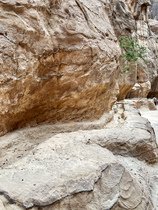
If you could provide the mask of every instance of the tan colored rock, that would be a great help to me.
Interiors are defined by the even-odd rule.
[[[153,80],[152,85],[152,87],[149,94],[148,95],[149,98],[153,98],[154,97],[158,98],[158,76]]]
[[[23,210],[30,207],[31,210],[55,210],[62,209],[91,210],[110,209],[114,210],[129,209],[144,210],[142,209],[154,210],[158,208],[157,196],[158,196],[157,144],[154,131],[149,121],[142,117],[136,107],[141,106],[141,102],[131,101],[118,102],[113,108],[109,115],[105,114],[100,120],[91,122],[73,122],[98,119],[104,111],[109,112],[118,95],[119,100],[124,99],[135,84],[138,83],[138,88],[132,97],[144,97],[157,94],[157,59],[156,48],[157,44],[156,37],[149,29],[147,8],[151,3],[147,0],[136,1],[132,0],[105,1],[95,0],[88,1],[78,0],[45,1],[15,0],[1,0],[0,5],[0,63],[1,67],[0,84],[0,135],[17,128],[28,125],[33,126],[40,123],[50,123],[32,128],[25,128],[6,135],[0,138],[0,210]],[[128,36],[135,35],[135,30],[140,43],[148,46],[148,56],[146,64],[142,63],[136,73],[130,72],[119,78],[119,73],[121,69],[120,52],[118,41],[119,36]],[[149,101],[144,106],[151,108],[154,103]],[[65,124],[49,125],[58,122],[65,122]],[[155,163],[152,169],[151,163]]]
[[[110,3],[110,12],[109,12],[111,16],[111,20],[114,27],[115,32],[118,38],[121,36],[125,36],[127,37],[132,33],[134,32],[135,28],[135,21],[133,15],[129,6],[130,5],[134,2],[132,0],[128,1],[123,0],[113,0],[111,5],[111,1]],[[137,3],[136,5],[138,5]]]
[[[140,83],[136,83],[129,93],[127,94],[127,98],[143,98],[147,97],[149,92],[150,92],[151,88],[151,85],[150,81],[146,81],[148,82]]]
[[[118,100],[122,100],[127,97],[139,97],[144,98],[150,95],[150,86],[147,81],[151,83],[151,89],[153,89],[151,92],[152,95],[156,96],[157,92],[154,92],[154,87],[153,83],[158,74],[157,51],[157,39],[155,35],[151,31],[149,26],[148,17],[148,8],[151,4],[151,2],[147,0],[138,1],[132,0],[126,0],[122,1],[120,0],[118,1],[113,1],[111,8],[111,18],[118,40],[122,36],[129,37],[133,36],[138,38],[140,45],[147,47],[147,52],[146,63],[142,62],[142,60],[139,60],[139,64],[138,68],[132,68],[132,70],[137,70],[131,72],[126,75],[126,74],[119,78],[119,88],[120,92],[117,95]],[[137,87],[137,93],[130,92],[132,88],[137,83],[139,84],[140,88]],[[121,70],[123,70],[123,64],[120,65]]]
[[[119,72],[119,65],[120,49],[106,10],[104,2],[96,0],[90,1],[74,1],[70,0],[65,2],[65,0],[54,2],[48,0],[43,2],[37,0],[32,3],[27,0],[22,1],[18,0],[14,1],[0,1],[0,8],[1,13],[0,24],[0,63],[1,67],[0,86],[0,133],[1,135],[9,131],[25,125],[35,125],[42,122],[51,122],[51,123],[90,120],[98,119],[102,115],[104,111],[109,111],[112,105],[116,100],[116,96],[114,93],[116,82]]]
[[[1,18],[0,19],[0,63],[2,72],[0,76],[0,135],[20,127],[28,125],[34,126],[40,123],[55,123],[93,120],[98,119],[102,116],[103,112],[109,112],[117,98],[120,100],[124,99],[135,84],[139,82],[140,87],[138,97],[147,97],[148,91],[150,96],[158,93],[154,91],[154,81],[157,76],[156,38],[151,36],[148,25],[147,12],[147,8],[150,3],[148,0],[136,2],[131,0],[125,1],[120,0],[111,2],[95,0],[91,1],[76,0],[62,1],[52,3],[48,0],[44,2],[36,1],[30,4],[30,1],[26,0],[7,1],[0,1]],[[140,65],[136,74],[132,72],[119,78],[119,73],[121,69],[120,56],[121,54],[118,40],[120,36],[130,36],[137,35],[140,43],[148,47],[148,56],[147,63]],[[151,84],[152,92],[147,85],[148,80]]]
[[[141,112],[144,111],[142,112],[146,111],[144,112],[152,110],[157,110],[157,107],[155,106],[154,99],[149,99],[143,98],[145,99],[133,99],[136,105],[137,109],[139,109]]]
[[[123,100],[125,99],[127,95],[133,87],[135,84],[137,80],[137,76],[135,72],[135,68],[134,71],[132,68],[131,70],[120,75],[118,82],[119,82],[119,93],[117,95],[117,99],[118,101]],[[136,67],[135,64],[134,66]]]
[[[146,81],[150,81],[151,85],[151,90],[150,90],[148,95],[145,95],[144,93],[143,97],[156,97],[157,93],[158,92],[154,92],[155,85],[154,82],[158,75],[158,65],[157,58],[158,54],[157,50],[158,44],[156,35],[150,30],[150,25],[149,27],[150,22],[148,19],[146,22],[141,20],[140,18],[137,22],[137,35],[139,39],[139,44],[147,47],[147,57],[145,58],[146,62],[143,64],[144,63],[140,62],[140,67],[138,67],[138,69],[137,82],[141,84],[141,83],[145,83]],[[142,94],[140,94],[140,97],[142,97]]]
[[[128,93],[126,96],[128,98],[146,98],[148,95],[151,89],[151,82],[149,80],[149,74],[146,63],[143,60],[139,59],[139,66],[137,67],[137,71],[135,72],[136,74],[136,82],[135,84],[132,88]]]

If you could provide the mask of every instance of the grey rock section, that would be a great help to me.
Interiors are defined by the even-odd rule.
[[[158,208],[158,170],[157,164],[152,165],[148,165],[144,162],[134,158],[128,157],[125,158],[121,156],[117,156],[117,158],[122,165],[128,169],[133,177],[134,178],[136,178],[139,183],[141,183],[142,187],[144,185],[146,186],[145,191],[146,194],[152,194],[152,200],[154,205],[151,209],[151,210],[155,209],[157,210]],[[149,208],[144,208],[147,209]]]
[[[43,206],[48,205],[71,195],[82,192],[90,191],[94,190],[94,186],[102,176],[103,171],[108,171],[109,166],[115,175],[116,173],[115,180],[113,183],[109,180],[112,176],[105,180],[108,188],[108,183],[112,184],[104,198],[107,202],[104,205],[109,209],[119,199],[119,184],[125,169],[121,166],[113,164],[116,160],[109,152],[95,145],[85,145],[89,142],[76,140],[76,134],[67,134],[61,135],[60,134],[42,144],[31,154],[11,166],[4,169],[0,174],[1,192],[8,195],[12,199],[21,203],[27,208],[36,205]],[[110,192],[112,200],[108,199]],[[112,187],[115,190],[112,192]],[[7,178],[4,182],[5,176]]]
[[[158,35],[158,20],[152,20],[150,19],[149,21],[150,27],[152,31],[153,32]]]
[[[73,137],[68,134],[59,134],[43,143],[39,146],[29,155],[25,158],[19,161],[12,165],[7,167],[0,172],[0,181],[1,185],[0,187],[1,191],[8,195],[12,199],[21,203],[26,207],[31,207],[34,205],[47,205],[55,202],[67,196],[78,193],[84,191],[92,191],[95,183],[99,180],[103,171],[113,162],[115,162],[115,159],[110,152],[106,151],[98,146],[90,145],[87,146],[85,140],[81,141],[76,141],[76,137],[75,133]],[[112,203],[115,202],[116,198],[115,197]],[[7,180],[3,181],[6,176]]]
[[[144,196],[145,195],[141,188],[141,186],[134,181],[132,176],[125,170],[123,174],[121,180],[120,178],[120,174],[123,170],[122,166],[118,167],[115,166],[115,168],[110,168],[102,174],[102,178],[95,186],[94,191],[90,194],[85,193],[78,195],[74,196],[68,200],[68,198],[65,199],[59,203],[58,203],[53,206],[42,208],[42,210],[48,210],[67,209],[65,210],[71,209],[78,210],[85,209],[89,210],[110,209],[114,210],[117,209],[125,209],[129,208],[134,209],[145,209],[145,202],[147,202],[147,208],[152,209],[153,207],[152,203],[148,199],[144,202],[140,198],[142,195],[142,191]],[[118,201],[110,208],[107,208],[106,202],[107,202],[106,197],[105,196],[110,188],[111,192],[115,189],[118,184],[117,183],[119,179],[120,179],[119,185],[119,191],[120,193]],[[95,196],[100,188],[101,190],[101,195],[100,193],[98,194],[101,198],[100,202],[96,201],[98,200],[96,196]],[[111,199],[113,198],[111,193],[109,193],[109,198]],[[86,202],[92,199],[93,199],[92,203],[88,203]],[[112,183],[114,183],[109,186],[110,181]],[[110,180],[109,178],[109,173],[111,176]],[[138,190],[138,184],[140,188]],[[81,202],[81,200],[83,201],[85,202]]]
[[[140,112],[136,109],[137,103],[138,102],[128,100],[124,100],[126,101],[119,102],[114,106],[112,111],[116,112],[115,113],[114,117],[114,121],[113,121],[107,125],[107,133],[109,133],[109,135],[105,135],[103,143],[100,140],[99,142],[101,146],[104,146],[114,153],[115,155],[119,155],[136,157],[140,160],[145,160],[149,162],[155,162],[157,159],[157,152],[158,152],[156,140],[154,131],[149,121],[141,116]],[[104,140],[107,139],[107,141]]]
[[[129,172],[123,166],[116,162],[116,158],[107,150],[100,147],[95,144],[90,144],[88,139],[82,137],[80,141],[76,138],[76,133],[70,134],[59,134],[43,143],[39,146],[29,155],[25,158],[3,169],[0,174],[0,188],[2,193],[17,203],[21,203],[24,208],[28,208],[36,206],[45,210],[45,206],[55,203],[47,209],[117,209],[117,206],[121,206],[121,208],[129,207],[131,208],[144,209],[147,201],[149,201],[150,195],[145,197],[146,202],[144,204],[144,194],[141,187],[137,181],[133,179]],[[152,206],[152,202],[148,202],[148,208]],[[80,202],[80,206],[76,206],[76,202]]]
[[[156,136],[157,142],[158,144],[158,119],[157,121],[158,117],[158,110],[156,110],[154,111],[143,112],[142,110],[142,116],[146,118],[150,121],[152,126],[154,129]]]
[[[152,20],[153,19],[158,20],[158,0],[151,0],[151,5],[150,10]]]
[[[2,210],[19,210],[29,208],[32,210],[54,210],[63,209],[67,210],[71,209],[76,210],[87,209],[85,210],[116,209],[132,209],[141,210],[146,208],[154,210],[155,208],[152,202],[152,196],[148,187],[148,182],[144,181],[140,183],[141,179],[133,175],[131,171],[131,163],[125,165],[117,158],[112,154],[121,155],[126,160],[127,156],[133,156],[135,160],[145,160],[151,163],[155,161],[157,156],[156,149],[157,145],[155,141],[155,137],[150,124],[147,120],[141,117],[139,111],[135,109],[134,102],[124,101],[126,102],[120,102],[113,107],[114,119],[109,123],[103,129],[87,131],[80,131],[58,134],[49,139],[45,140],[37,146],[23,157],[18,157],[19,160],[2,167],[0,171],[0,191],[2,195],[0,198]],[[27,140],[33,138],[25,133]],[[112,150],[113,154],[109,151],[105,148]],[[146,175],[142,174],[144,180]],[[18,148],[18,142],[17,143],[16,148]],[[153,192],[157,193],[157,189]]]
[[[66,196],[84,191],[89,191],[93,190],[95,182],[100,178],[102,172],[107,168],[110,163],[110,156],[109,152],[105,153],[103,149],[92,145],[86,147],[86,143],[80,142],[75,140],[75,133],[72,139],[68,134],[61,135],[59,134],[51,139],[46,141],[38,147],[29,155],[25,158],[6,168],[2,170],[0,175],[1,189],[2,192],[8,192],[7,194],[14,200],[21,202],[26,207],[30,207],[34,205],[47,205],[61,199]],[[7,181],[3,182],[4,177],[7,177]]]

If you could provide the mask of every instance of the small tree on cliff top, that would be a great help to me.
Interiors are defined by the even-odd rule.
[[[141,47],[138,43],[138,40],[136,38],[132,38],[122,37],[120,39],[120,46],[122,49],[123,65],[123,70],[122,72],[124,73],[131,70],[131,65],[134,64],[137,66],[139,65],[138,63],[138,59],[141,58],[145,63],[146,51],[146,47],[142,46]]]

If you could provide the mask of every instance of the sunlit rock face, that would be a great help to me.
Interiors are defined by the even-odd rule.
[[[15,1],[3,0],[0,4],[1,15],[0,20],[0,63],[1,67],[0,84],[0,136],[7,132],[26,125],[33,126],[42,123],[55,123],[94,120],[100,118],[104,112],[109,112],[116,99],[120,100],[133,95],[129,93],[137,82],[141,88],[137,92],[137,97],[146,97],[150,91],[150,85],[153,89],[153,82],[157,75],[157,57],[156,50],[157,42],[155,37],[148,27],[148,8],[151,1],[143,0],[138,2],[133,0],[124,1],[108,0],[101,1],[97,0],[90,1],[78,0],[74,1],[70,0],[52,1],[48,0],[44,1],[14,0]],[[141,45],[147,46],[148,50],[147,62],[145,64],[140,61],[140,65],[136,73],[132,71],[119,77],[119,74],[122,68],[121,57],[121,52],[118,39],[122,36],[132,37],[132,35],[137,36]]]
[[[108,16],[108,10],[105,3],[97,0],[89,1],[77,1],[70,0],[52,1],[48,0],[44,2],[43,1],[15,0],[0,1],[0,9],[1,13],[0,22],[0,64],[1,68],[0,83],[0,135],[6,132],[25,125],[35,125],[42,122],[49,122],[53,123],[62,122],[93,120],[98,118],[102,115],[104,111],[109,111],[116,98],[115,87],[119,72],[119,66],[120,50],[118,42]]]
[[[155,133],[149,121],[141,116],[141,112],[136,107],[145,111],[147,106],[150,110],[156,109],[154,104],[155,100],[144,101],[130,100],[119,101],[112,106],[116,99],[122,100],[126,97],[143,97],[150,94],[153,89],[153,97],[157,92],[157,72],[156,35],[149,30],[147,9],[151,1],[143,0],[89,0],[0,0],[0,63],[1,67],[0,82],[0,135],[16,130],[5,135],[0,137],[0,210],[60,210],[94,210],[108,209],[117,210],[121,209],[152,210],[158,209],[158,185],[157,181],[158,173],[157,161],[158,157],[158,148]],[[139,61],[140,65],[138,69],[133,68],[128,74],[118,75],[122,69],[121,52],[118,39],[122,36],[132,37],[130,35],[137,36],[140,44],[148,47],[148,55],[146,63]],[[29,126],[18,130],[14,129],[25,126]]]

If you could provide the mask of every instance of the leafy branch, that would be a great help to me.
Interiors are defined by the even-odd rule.
[[[123,71],[124,73],[131,70],[131,64],[136,64],[136,66],[139,66],[138,59],[141,58],[145,63],[146,51],[146,47],[142,46],[140,46],[137,39],[135,38],[120,37],[120,47],[121,47],[123,51],[122,54],[124,66],[124,70]]]

